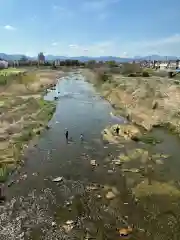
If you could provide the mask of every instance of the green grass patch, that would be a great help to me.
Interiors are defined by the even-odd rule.
[[[43,120],[49,121],[52,117],[55,111],[56,107],[55,103],[54,102],[46,101],[42,99],[39,99],[38,102],[39,105],[42,110],[41,110],[37,116],[37,119],[44,121]]]
[[[150,144],[154,145],[162,142],[163,140],[162,139],[158,139],[153,136],[152,136],[149,134],[145,134],[140,137],[140,141],[144,142],[142,143]]]
[[[0,75],[3,76],[1,75],[5,76],[6,74],[6,76],[20,73],[25,72],[25,70],[24,69],[10,68],[6,68],[8,69],[4,69],[0,70]]]
[[[18,137],[17,141],[23,142],[27,142],[32,139],[33,136],[33,134],[34,136],[33,131],[24,131],[20,137]]]
[[[0,182],[2,183],[6,181],[9,175],[15,168],[15,166],[11,164],[12,165],[4,164],[0,164]]]
[[[5,182],[8,176],[8,170],[6,165],[2,165],[1,167],[0,165],[0,182]]]
[[[143,71],[146,72],[150,73],[150,74],[154,72],[154,69],[150,68],[143,68]]]
[[[25,84],[25,85],[29,83],[33,82],[37,80],[37,77],[35,73],[31,72],[27,72],[20,70],[16,70],[12,71],[8,69],[6,70],[0,70],[0,84],[1,86],[13,83]]]

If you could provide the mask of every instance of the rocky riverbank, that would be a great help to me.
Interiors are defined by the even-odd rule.
[[[48,122],[51,118],[56,108],[55,103],[43,100],[43,96],[47,88],[53,87],[57,83],[57,78],[63,75],[64,73],[59,71],[45,70],[35,70],[37,71],[21,73],[17,75],[7,76],[6,84],[1,84],[0,93],[0,182],[4,182],[11,171],[15,169],[21,164],[23,164],[23,154],[30,141],[36,137],[40,135],[44,128],[48,129]]]

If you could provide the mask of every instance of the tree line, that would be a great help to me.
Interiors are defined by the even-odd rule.
[[[55,68],[59,66],[67,66],[67,67],[71,66],[84,67],[88,67],[92,68],[98,66],[96,67],[106,64],[109,66],[115,67],[119,65],[114,61],[105,61],[107,62],[100,61],[98,62],[94,60],[90,60],[85,62],[73,59],[60,60],[48,61],[31,60],[27,59],[24,55],[20,60],[10,61],[8,61],[10,68],[12,65],[12,67],[35,66],[47,66]]]

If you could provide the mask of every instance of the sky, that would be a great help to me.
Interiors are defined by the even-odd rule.
[[[10,54],[25,54],[31,56],[35,56],[41,51],[46,55],[50,54],[61,56],[114,56],[121,57],[144,56],[156,54],[166,56],[180,56],[180,26],[179,22],[180,16],[180,0],[84,0],[33,0],[29,1],[25,0],[0,0],[0,52]]]

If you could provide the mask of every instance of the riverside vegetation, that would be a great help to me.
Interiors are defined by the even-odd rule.
[[[128,216],[133,223],[135,228],[145,239],[175,239],[180,237],[179,221],[180,207],[180,192],[178,171],[173,175],[170,173],[175,172],[176,167],[173,155],[164,154],[161,146],[161,152],[157,152],[156,144],[163,142],[164,139],[158,139],[152,134],[157,127],[166,127],[180,136],[180,126],[179,111],[180,93],[179,82],[165,77],[152,76],[147,72],[141,73],[115,74],[106,69],[98,69],[85,69],[83,72],[89,81],[93,83],[101,93],[102,96],[110,102],[114,109],[114,115],[120,115],[125,117],[130,122],[122,125],[107,126],[102,132],[102,137],[105,142],[112,143],[121,149],[121,154],[113,160],[109,160],[105,163],[119,169],[126,180],[126,190],[130,193],[129,199],[134,196],[134,200],[127,201],[128,206],[134,210]],[[115,134],[117,126],[119,127],[119,135]],[[138,218],[142,220],[137,222]],[[170,142],[167,144],[174,144]]]
[[[92,80],[99,89],[104,97],[111,103],[114,108],[116,113],[124,116],[136,124],[144,128],[149,131],[156,126],[168,126],[172,130],[178,134],[180,134],[180,110],[179,106],[180,98],[180,81],[171,79],[165,77],[151,76],[152,71],[145,71],[140,74],[133,73],[127,74],[112,74],[109,70],[105,70],[96,68],[92,71],[86,70],[84,71],[88,78]]]
[[[48,128],[47,123],[51,118],[55,110],[55,103],[43,100],[43,95],[46,89],[55,86],[57,79],[55,78],[63,72],[50,70],[37,70],[25,71],[25,69],[13,69],[0,70],[0,181],[2,182],[6,180],[9,173],[16,169],[18,165],[23,163],[23,153],[29,142],[31,140],[36,136],[40,135],[44,127]]]

